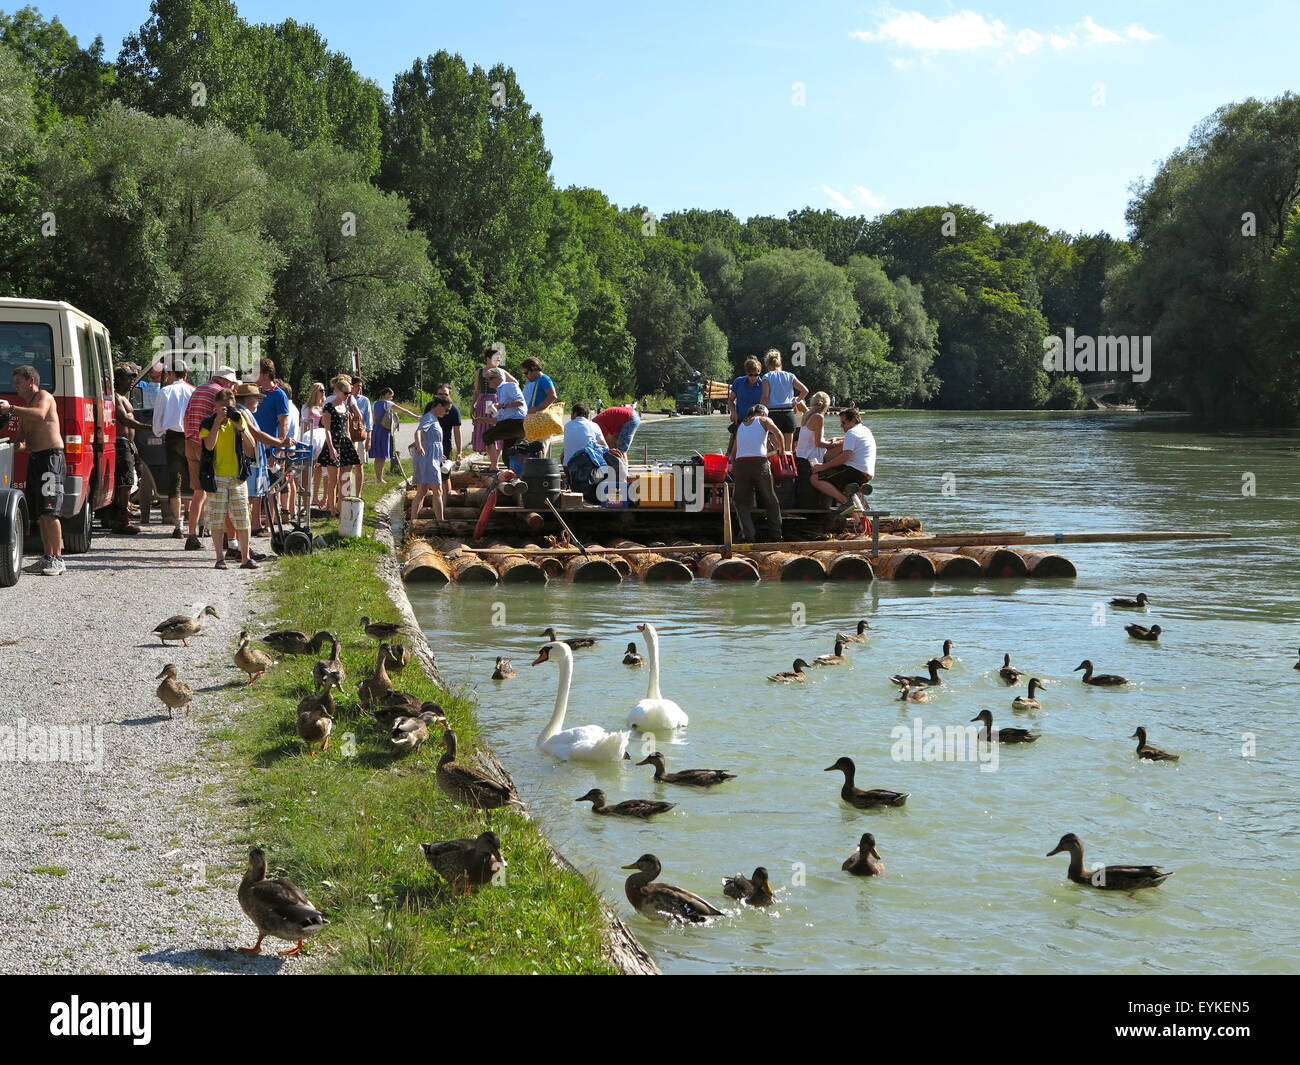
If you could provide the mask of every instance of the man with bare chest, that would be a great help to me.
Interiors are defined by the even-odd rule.
[[[61,530],[58,514],[62,507],[66,469],[64,445],[53,395],[40,389],[39,371],[33,366],[25,365],[13,370],[14,390],[23,401],[24,406],[17,406],[0,399],[0,413],[9,412],[18,419],[19,440],[28,452],[26,494],[29,512],[38,516],[43,548],[42,558],[25,571],[54,577],[67,571],[62,558],[63,548]]]
[[[124,364],[115,368],[114,381],[115,419],[117,427],[113,520],[109,527],[112,532],[124,535],[138,535],[141,529],[130,522],[129,499],[133,486],[133,474],[137,473],[137,450],[134,443],[134,435],[137,430],[152,432],[152,425],[136,419],[128,394],[137,372],[135,366]]]

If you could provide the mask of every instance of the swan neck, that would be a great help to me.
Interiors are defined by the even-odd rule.
[[[644,630],[649,661],[649,678],[647,694],[647,699],[657,700],[662,699],[659,682],[659,651],[657,633],[651,626],[647,625]]]
[[[546,742],[560,730],[565,718],[571,685],[572,665],[572,654],[566,646],[559,643],[560,665],[560,676],[553,713],[538,739],[539,744]]]

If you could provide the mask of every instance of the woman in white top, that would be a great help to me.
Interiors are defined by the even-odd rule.
[[[743,539],[752,542],[756,535],[751,515],[752,496],[757,492],[765,506],[768,519],[768,540],[774,542],[781,540],[781,510],[776,498],[767,448],[770,441],[777,454],[785,454],[786,450],[780,429],[767,415],[767,407],[757,403],[748,412],[743,421],[739,423],[735,437],[736,455],[733,474],[736,508]]]
[[[808,393],[808,389],[792,372],[782,370],[781,353],[776,349],[769,349],[765,354],[765,364],[767,371],[763,377],[764,388],[763,403],[769,408],[770,418],[783,434],[786,451],[792,449],[795,430],[794,407],[797,398],[801,401]]]
[[[823,439],[825,415],[831,402],[827,393],[819,391],[809,398],[807,411],[802,417],[797,446],[795,452],[798,476],[796,484],[796,505],[800,507],[814,507],[823,496],[811,487],[812,466],[824,462],[827,449],[837,446],[835,441]]]
[[[325,398],[325,385],[321,382],[314,382],[309,389],[307,399],[300,411],[300,441],[311,444],[313,449],[312,456],[313,471],[312,478],[312,506],[323,510],[324,502],[322,487],[324,468],[316,463],[324,446],[325,431],[322,427],[323,409]]]

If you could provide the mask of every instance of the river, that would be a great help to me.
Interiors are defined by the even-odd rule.
[[[1231,531],[1236,540],[1066,546],[1078,579],[921,585],[911,582],[686,585],[410,586],[410,598],[446,676],[477,691],[483,728],[553,843],[598,886],[668,973],[757,972],[1295,972],[1300,966],[1300,804],[1294,723],[1300,695],[1300,599],[1294,579],[1300,559],[1299,435],[1197,433],[1186,419],[1123,413],[1082,414],[907,412],[867,415],[880,449],[873,506],[922,518],[928,532],[1007,528],[1032,531],[1176,528]],[[595,649],[578,651],[566,724],[622,728],[627,711],[646,693],[646,673],[620,664],[641,620],[658,626],[663,654],[662,691],[691,714],[691,726],[665,749],[669,768],[724,768],[738,778],[708,791],[652,783],[650,766],[561,764],[533,746],[554,705],[558,671],[554,661],[530,668],[544,628],[599,637]],[[996,772],[977,761],[900,760],[896,728],[963,725],[986,707],[999,723],[1041,731],[1038,743],[1000,748]],[[678,927],[634,913],[623,894],[623,867],[648,851],[661,858],[664,880],[701,894],[729,913],[706,927]],[[1072,885],[1065,853],[1044,857],[1066,831],[1082,837],[1087,862],[1156,864],[1175,873],[1162,887],[1130,895]],[[644,426],[634,447],[665,459],[718,448],[726,439],[724,418],[671,419]],[[832,650],[833,635],[864,617],[871,622],[871,642],[849,648],[850,666],[818,668],[804,685],[772,685],[766,675]],[[860,785],[910,792],[904,808],[862,812],[839,800],[840,774],[822,772],[842,754],[857,761]],[[888,676],[918,672],[947,638],[957,659],[931,704],[902,705]],[[611,803],[631,797],[672,799],[679,807],[649,823],[595,816],[576,796],[601,786]],[[768,911],[743,908],[721,895],[722,876],[766,866],[779,896]],[[1046,684],[1039,713],[1012,713],[1015,693],[996,677],[1003,655]],[[880,878],[855,878],[839,868],[865,831],[873,832],[887,872]],[[1074,668],[1084,658],[1135,683],[1124,689],[1085,688]],[[1151,743],[1182,756],[1177,765],[1138,762],[1130,735],[1141,724]],[[1112,595],[1149,594],[1145,615],[1105,607]],[[1165,633],[1156,644],[1129,639],[1124,624],[1160,624]],[[512,658],[520,676],[504,683],[489,680],[496,654]]]

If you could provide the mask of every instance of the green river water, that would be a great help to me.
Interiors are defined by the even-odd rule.
[[[605,584],[407,589],[445,675],[476,689],[485,733],[553,842],[607,897],[667,972],[1294,972],[1300,969],[1300,809],[1297,742],[1300,532],[1299,436],[1199,434],[1186,419],[1128,414],[894,413],[866,416],[880,448],[873,506],[922,518],[928,532],[1015,528],[1034,532],[1175,528],[1231,531],[1235,540],[1063,547],[1078,568],[1077,580],[939,583]],[[544,627],[599,637],[596,648],[577,652],[566,724],[623,728],[626,713],[646,692],[646,673],[620,664],[641,620],[660,630],[663,692],[691,714],[691,727],[663,746],[669,768],[726,768],[739,778],[707,791],[652,783],[650,766],[559,763],[533,746],[554,705],[559,670],[553,661],[530,669]],[[898,760],[895,727],[964,725],[985,707],[998,723],[1041,730],[1038,743],[1000,749],[995,772],[975,761]],[[729,914],[704,927],[678,927],[634,913],[624,896],[622,867],[648,851],[661,858],[664,880],[702,894]],[[1066,854],[1044,857],[1066,831],[1083,838],[1086,863],[1152,863],[1175,873],[1162,887],[1130,896],[1069,883]],[[726,422],[719,417],[674,419],[643,426],[636,443],[663,460],[721,447]],[[876,635],[847,651],[851,665],[817,669],[804,685],[771,685],[765,675],[832,650],[833,634],[867,617]],[[843,754],[857,761],[859,785],[910,792],[905,808],[866,813],[840,802],[840,774],[821,771]],[[947,638],[958,658],[931,704],[900,704],[890,674],[917,673]],[[611,803],[630,797],[674,799],[678,809],[649,823],[595,816],[574,798],[600,786]],[[779,897],[768,911],[740,907],[720,894],[723,875],[767,867]],[[996,676],[1003,654],[1047,684],[1040,713],[1012,713],[1014,694]],[[839,870],[863,831],[874,833],[887,874],[862,880]],[[1073,670],[1085,658],[1134,682],[1123,689],[1086,688]],[[1183,756],[1177,765],[1138,762],[1130,735],[1143,724],[1152,744]],[[1144,616],[1102,607],[1110,597],[1145,591],[1153,602]],[[1133,620],[1163,626],[1159,644],[1132,641],[1122,627]],[[511,657],[520,676],[504,683],[489,680],[496,654]]]

